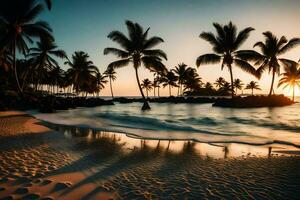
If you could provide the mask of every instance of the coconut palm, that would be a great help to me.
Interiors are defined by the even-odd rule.
[[[279,39],[272,33],[268,31],[263,33],[265,37],[265,41],[263,42],[258,42],[253,46],[255,47],[259,47],[261,51],[262,55],[258,58],[256,65],[259,65],[258,72],[260,75],[266,70],[268,70],[270,74],[271,72],[272,74],[272,80],[270,89],[269,96],[272,95],[273,91],[273,87],[275,78],[275,74],[280,75],[280,64],[289,63],[293,61],[285,59],[279,57],[296,46],[300,44],[300,39],[298,38],[294,38],[288,41],[285,36],[283,36]]]
[[[252,97],[253,96],[255,88],[257,90],[261,90],[261,89],[256,81],[252,81],[248,84],[247,84],[245,89],[251,89],[252,91],[251,95],[252,93]]]
[[[238,92],[238,90],[242,90],[244,85],[245,84],[243,84],[241,79],[237,78],[238,79],[235,79],[233,84],[235,89],[236,89],[236,95]]]
[[[215,83],[216,87],[220,89],[224,84],[226,81],[223,77],[219,77],[215,82],[214,85]]]
[[[221,69],[223,70],[224,67],[227,67],[230,73],[231,81],[231,94],[234,98],[234,91],[232,67],[234,65],[238,67],[244,71],[253,75],[258,76],[255,69],[245,58],[253,57],[259,53],[251,50],[238,50],[240,47],[246,40],[249,36],[250,32],[254,30],[253,28],[249,27],[245,28],[237,34],[237,27],[230,22],[228,25],[223,26],[217,23],[213,23],[217,33],[216,35],[211,32],[204,32],[200,34],[200,37],[208,42],[213,46],[213,51],[216,53],[210,54],[205,54],[198,57],[196,63],[198,67],[204,64],[212,64],[221,63]]]
[[[69,79],[71,80],[75,90],[77,94],[81,91],[81,86],[85,85],[89,84],[88,83],[91,79],[95,79],[96,81],[96,77],[99,72],[98,68],[94,65],[92,61],[89,60],[89,55],[82,51],[78,51],[80,52],[75,52],[72,56],[72,61],[68,61],[64,63],[70,67],[67,71],[68,80]]]
[[[214,89],[212,83],[208,82],[206,82],[204,86],[204,88],[208,91],[212,91]]]
[[[58,48],[53,39],[54,38],[42,38],[40,42],[37,42],[37,47],[31,48],[30,47],[28,57],[33,60],[32,64],[34,65],[34,70],[38,72],[49,71],[57,69],[58,71],[62,69],[60,69],[58,64],[54,57],[56,57],[62,59],[66,59],[67,57],[66,52],[60,49],[56,49]],[[39,83],[39,78],[42,78],[42,73],[38,76],[37,77]],[[26,80],[22,81],[25,82],[25,81]]]
[[[114,69],[112,68],[107,68],[105,72],[103,73],[109,78],[110,86],[110,87],[112,99],[114,99],[113,89],[112,86],[112,82],[116,80],[116,73]]]
[[[43,10],[43,5],[39,3],[36,3],[36,0],[12,0],[4,2],[0,8],[0,29],[3,30],[0,40],[0,46],[8,48],[12,52],[13,62],[13,67],[18,90],[22,94],[22,89],[19,82],[17,70],[16,65],[16,50],[18,49],[23,55],[27,54],[29,49],[27,44],[28,42],[33,43],[33,38],[51,37],[51,31],[52,31],[47,22],[43,21],[36,21],[36,18],[40,15]]]
[[[150,109],[149,105],[145,98],[140,82],[138,74],[138,68],[142,66],[142,65],[146,68],[153,71],[158,71],[163,72],[167,70],[162,62],[163,59],[167,60],[167,56],[165,52],[159,49],[151,49],[154,47],[163,42],[164,42],[162,38],[156,36],[148,38],[149,27],[146,31],[137,23],[134,23],[130,21],[125,21],[128,32],[128,37],[120,31],[112,31],[108,36],[111,40],[118,43],[121,47],[121,49],[115,48],[104,48],[104,54],[113,54],[120,58],[120,60],[115,61],[109,64],[108,68],[118,68],[126,66],[132,64],[135,71],[138,86],[143,99],[144,103],[142,110]]]
[[[202,83],[201,79],[196,71],[196,69],[190,68],[191,69],[187,70],[186,74],[185,79],[184,79],[182,84],[184,85],[184,90],[195,91],[199,90],[203,84],[203,81]]]
[[[283,77],[279,80],[278,87],[283,86],[283,90],[284,89],[289,86],[291,87],[293,91],[292,94],[292,99],[294,102],[295,92],[295,88],[296,86],[300,88],[300,69],[298,64],[296,63],[290,63],[289,65],[285,65],[284,67],[284,71],[286,71],[280,75]]]
[[[98,95],[99,96],[100,89],[101,90],[105,88],[105,83],[106,85],[108,81],[106,80],[108,76],[106,76],[108,75],[104,73],[102,74],[99,72],[97,72],[96,75],[96,88],[95,86],[96,90],[95,91]]]
[[[153,87],[152,82],[147,78],[143,80],[142,81],[141,87],[146,90],[146,95],[148,99],[148,91],[151,91]]]
[[[178,91],[177,96],[182,95],[182,86],[184,81],[187,77],[188,71],[192,68],[188,68],[186,64],[182,63],[175,66],[175,70],[174,68],[173,71],[178,77]]]
[[[169,96],[172,96],[171,88],[174,87],[178,87],[178,85],[176,83],[178,79],[178,77],[171,71],[169,71],[164,77],[163,75],[161,82],[162,80],[163,86],[164,87],[168,86],[169,88]]]

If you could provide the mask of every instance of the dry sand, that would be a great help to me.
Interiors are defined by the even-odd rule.
[[[77,139],[69,139],[60,132],[54,131],[42,125],[35,119],[20,112],[5,112],[0,114],[0,198],[15,199],[144,199],[299,199],[300,193],[300,157],[294,156],[287,157],[283,156],[261,157],[254,156],[225,159],[214,159],[199,156],[195,149],[194,143],[186,143],[180,151],[172,152],[159,144],[155,147],[142,143],[134,148],[128,149],[116,135],[102,133],[92,134],[71,128],[67,131],[77,135]]]

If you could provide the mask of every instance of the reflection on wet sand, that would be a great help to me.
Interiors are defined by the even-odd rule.
[[[191,141],[150,140],[131,138],[122,134],[70,127],[58,127],[71,144],[72,150],[83,155],[80,159],[46,175],[53,176],[62,173],[68,173],[77,171],[85,171],[90,175],[62,193],[61,197],[83,186],[96,181],[99,185],[95,192],[116,192],[121,197],[127,199],[136,199],[143,198],[147,199],[158,198],[163,196],[170,199],[175,198],[214,198],[218,199],[229,198],[239,195],[245,195],[249,198],[264,198],[269,199],[288,196],[292,199],[296,197],[292,191],[299,186],[299,177],[295,176],[296,168],[300,167],[299,159],[288,161],[288,157],[273,157],[272,149],[285,148],[277,146],[253,146],[238,144],[208,144]],[[265,196],[266,192],[274,195]],[[281,192],[288,187],[289,191]],[[92,197],[92,193],[86,197]],[[266,187],[264,191],[259,190]],[[285,162],[293,162],[289,164]]]

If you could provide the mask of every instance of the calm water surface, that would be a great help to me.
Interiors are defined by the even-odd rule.
[[[133,103],[131,104],[117,104],[113,106],[105,106],[93,108],[80,108],[66,111],[62,111],[52,114],[43,114],[31,112],[35,117],[44,121],[60,125],[70,125],[75,127],[88,128],[92,128],[96,130],[123,133],[122,137],[131,138],[131,144],[135,140],[145,139],[157,146],[157,141],[161,141],[161,144],[167,147],[170,141],[187,141],[192,141],[202,143],[201,148],[204,148],[206,153],[215,152],[216,148],[209,149],[212,147],[227,147],[231,144],[233,155],[239,155],[243,152],[261,152],[268,154],[270,147],[277,148],[278,152],[285,150],[298,150],[300,146],[300,102],[291,106],[276,108],[264,108],[242,109],[220,108],[212,107],[211,104],[164,104],[152,103],[150,111],[142,112],[140,103]],[[225,149],[217,149],[222,152]],[[207,146],[202,146],[204,142]]]

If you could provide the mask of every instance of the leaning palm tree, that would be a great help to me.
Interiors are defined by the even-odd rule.
[[[109,78],[110,86],[110,87],[112,99],[114,99],[113,89],[112,86],[112,82],[116,80],[116,73],[114,69],[112,68],[107,68],[105,72],[103,73]]]
[[[227,67],[230,73],[231,81],[231,91],[232,99],[234,96],[234,91],[232,67],[234,65],[238,67],[244,71],[253,75],[258,76],[255,69],[245,58],[251,57],[251,58],[258,54],[254,51],[250,50],[238,50],[240,47],[246,40],[249,36],[250,32],[254,30],[253,28],[249,27],[245,28],[237,34],[237,27],[230,22],[228,25],[223,26],[217,23],[213,24],[215,28],[217,33],[216,35],[211,32],[204,32],[200,34],[200,38],[201,38],[207,41],[213,46],[213,51],[216,53],[210,54],[205,54],[198,57],[196,63],[198,67],[204,64],[216,64],[221,62],[221,69],[223,70],[224,67]]]
[[[248,84],[247,84],[245,89],[251,89],[252,93],[251,93],[253,97],[254,92],[254,89],[258,90],[262,90],[261,89],[256,81],[252,81]]]
[[[214,85],[215,83],[216,87],[220,89],[224,84],[226,81],[223,77],[219,77],[215,82]]]
[[[40,42],[37,42],[37,47],[31,48],[30,47],[28,57],[33,60],[32,62],[34,66],[34,69],[39,72],[44,71],[50,71],[54,69],[58,70],[59,71],[60,69],[55,57],[62,59],[66,59],[68,57],[67,56],[64,50],[58,49],[56,48],[58,48],[53,39],[54,38],[42,38]],[[38,76],[38,78],[43,78],[40,76]],[[25,81],[26,80],[22,81],[25,82]]]
[[[300,68],[297,66],[300,66],[296,63],[290,63],[289,65],[285,65],[284,70],[285,72],[280,75],[284,76],[279,80],[278,87],[283,86],[283,90],[284,89],[289,86],[291,87],[293,92],[292,93],[292,99],[294,102],[295,96],[295,88],[296,86],[300,88]]]
[[[152,90],[153,86],[152,82],[148,79],[147,78],[143,80],[142,81],[141,87],[146,90],[146,95],[148,99],[148,92]]]
[[[166,68],[162,62],[163,59],[167,60],[167,56],[165,52],[159,49],[151,49],[154,47],[163,42],[164,42],[162,38],[156,36],[148,38],[149,27],[146,31],[137,23],[134,23],[130,21],[125,21],[128,32],[128,37],[120,31],[112,31],[108,36],[111,40],[117,42],[121,47],[121,49],[115,48],[104,48],[104,55],[113,54],[120,58],[120,60],[115,61],[109,64],[108,68],[118,68],[126,66],[132,64],[135,71],[138,86],[144,102],[142,109],[143,110],[151,109],[144,95],[140,82],[138,74],[138,68],[142,66],[152,71],[156,71],[165,72]]]
[[[99,72],[98,68],[94,65],[92,61],[89,60],[89,56],[86,52],[78,51],[80,52],[75,52],[72,56],[72,61],[68,61],[64,63],[70,67],[67,71],[67,75],[68,79],[72,81],[73,89],[77,92],[77,96],[81,90],[81,86],[86,85],[88,85],[88,82],[93,79],[94,80]]]
[[[279,57],[296,46],[300,44],[300,38],[294,38],[288,41],[285,36],[283,36],[279,39],[272,33],[268,31],[263,33],[265,37],[265,41],[263,42],[258,42],[253,46],[255,47],[259,47],[262,53],[262,54],[258,59],[258,60],[255,65],[259,65],[258,72],[260,76],[265,70],[268,70],[270,74],[271,72],[272,74],[272,80],[270,89],[269,96],[272,95],[273,91],[273,87],[275,78],[275,74],[280,75],[280,64],[283,64],[293,62],[290,60],[284,59]]]
[[[178,77],[171,71],[169,71],[163,78],[162,76],[162,80],[161,80],[163,84],[163,88],[164,87],[168,86],[169,88],[169,96],[172,96],[171,88],[174,87],[178,87],[178,85],[176,83],[178,79]]]
[[[40,15],[43,10],[43,5],[39,3],[36,3],[36,0],[11,0],[4,3],[0,8],[0,29],[4,30],[0,42],[0,46],[8,48],[11,51],[13,59],[13,67],[18,90],[22,94],[22,89],[20,85],[16,65],[16,50],[19,50],[21,54],[26,55],[29,50],[27,42],[33,43],[33,38],[51,37],[51,31],[52,31],[47,22],[43,21],[36,21],[36,18]]]
[[[238,79],[235,79],[233,84],[235,89],[236,89],[236,94],[237,96],[238,90],[242,90],[244,85],[245,84],[243,84],[241,79],[237,78]]]

